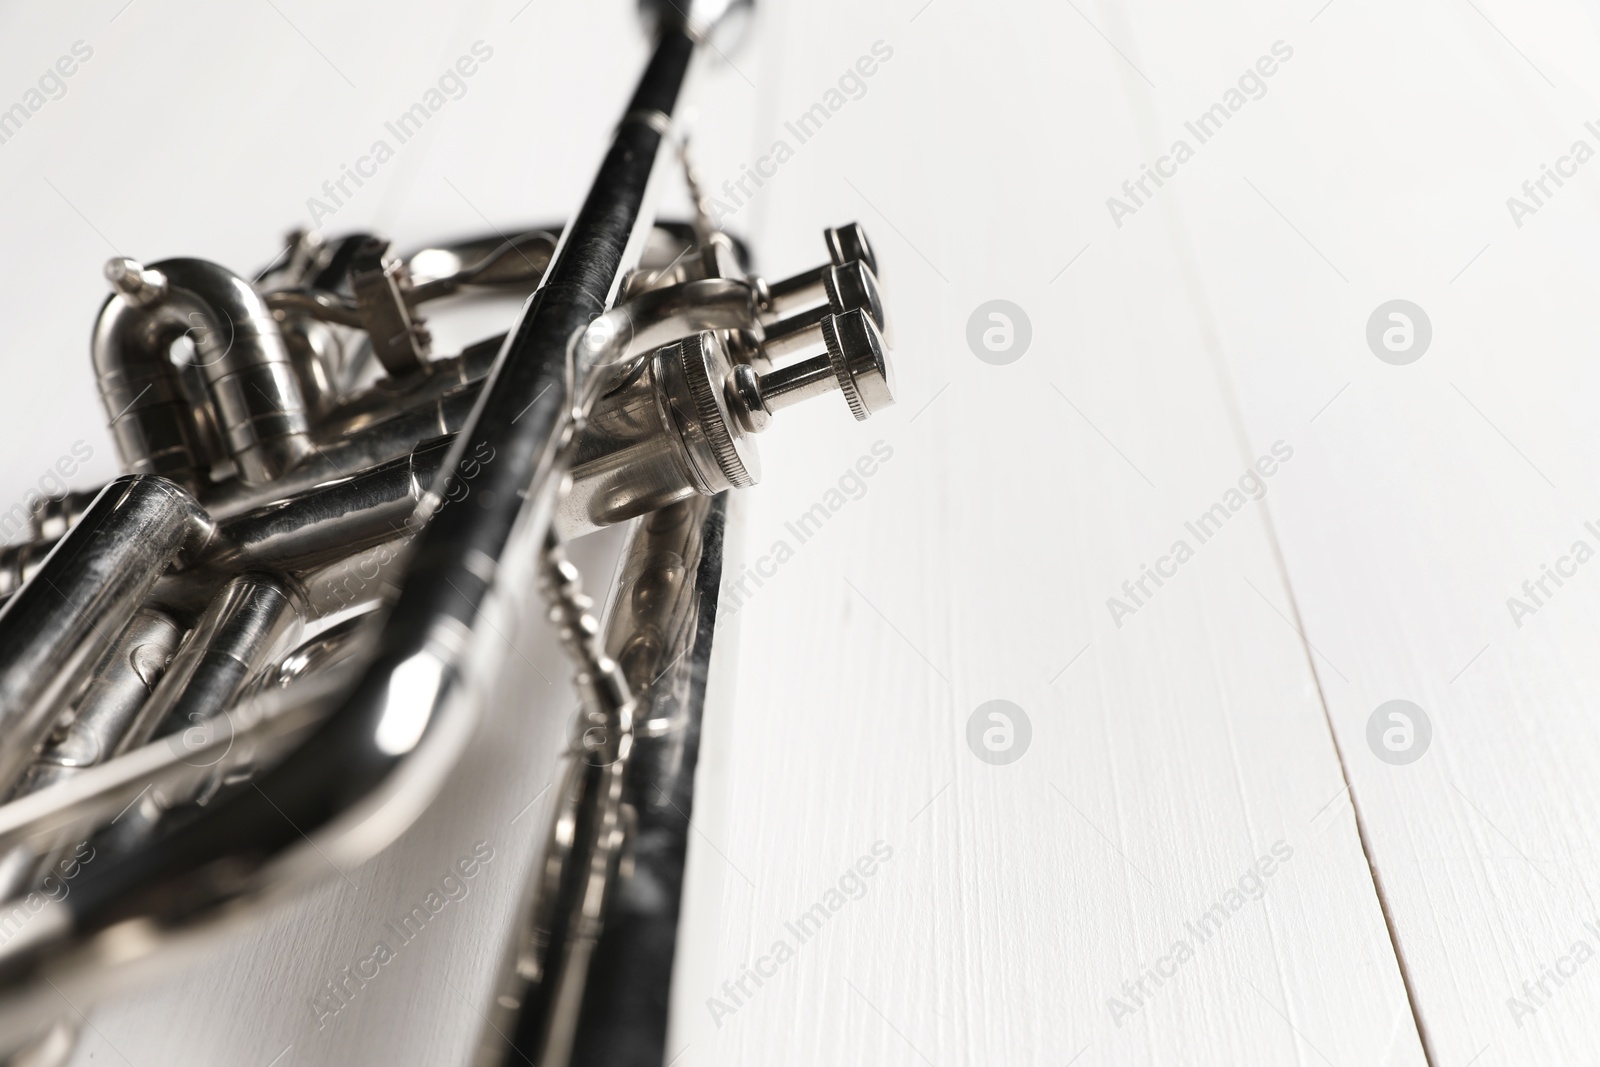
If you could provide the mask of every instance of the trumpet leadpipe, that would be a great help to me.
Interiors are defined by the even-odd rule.
[[[147,607],[138,611],[97,663],[83,691],[69,711],[70,718],[47,743],[16,789],[18,796],[34,792],[81,773],[128,747],[125,742],[138,716],[166,670],[186,630],[170,614]]]
[[[48,555],[37,574],[0,609],[0,735],[7,741],[0,749],[0,781],[8,790],[52,727],[54,713],[83,668],[128,621],[170,565],[199,554],[216,529],[192,495],[174,483],[155,476],[139,475],[116,479],[103,490],[77,524]]]
[[[268,574],[252,572],[233,577],[214,598],[173,659],[157,687],[117,743],[118,752],[134,748],[152,737],[169,736],[204,726],[231,705],[249,683],[275,662],[276,658],[298,639],[306,616],[303,593],[288,582]]]
[[[254,281],[202,260],[115,261],[93,348],[103,401],[125,469],[145,477],[113,482],[62,540],[77,504],[66,500],[28,526],[31,541],[0,558],[0,695],[0,785],[25,768],[27,777],[0,811],[0,896],[13,896],[64,845],[91,839],[103,854],[24,939],[0,939],[0,1056],[38,1033],[57,1003],[156,969],[291,887],[367,860],[410,826],[455,768],[509,647],[497,623],[529,618],[527,599],[542,594],[573,665],[582,709],[570,732],[561,806],[522,912],[525,938],[508,953],[503,1026],[485,1035],[484,1063],[531,1053],[542,1065],[663,1059],[664,1005],[692,794],[696,731],[709,668],[727,503],[720,494],[758,481],[757,435],[788,406],[835,391],[858,420],[894,401],[875,262],[859,225],[827,231],[829,264],[769,284],[755,275],[741,245],[702,210],[692,225],[653,221],[648,190],[680,156],[695,202],[704,204],[672,122],[698,47],[740,0],[649,6],[661,33],[580,210],[562,233],[518,228],[396,257],[384,236],[300,231]],[[639,517],[605,623],[597,621],[561,539]],[[439,318],[476,295],[532,291],[509,330],[444,359],[431,354]],[[64,617],[59,601],[89,606],[93,635]]]

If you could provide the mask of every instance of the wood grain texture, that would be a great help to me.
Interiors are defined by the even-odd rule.
[[[755,44],[701,82],[695,149],[707,182],[775,275],[818,261],[820,226],[859,217],[877,241],[895,334],[900,406],[859,426],[832,397],[781,413],[761,445],[766,480],[745,498],[739,589],[707,721],[674,1003],[673,1064],[1467,1064],[1586,1061],[1600,1042],[1600,963],[1572,964],[1576,941],[1600,950],[1595,845],[1600,561],[1582,564],[1517,624],[1506,604],[1583,540],[1600,552],[1593,316],[1600,201],[1588,165],[1516,226],[1505,202],[1600,124],[1593,14],[1576,5],[1309,3],[982,5],[966,0],[768,5]],[[96,55],[0,154],[9,218],[0,299],[0,360],[10,383],[0,499],[7,507],[80,438],[94,447],[82,486],[113,472],[84,347],[104,256],[196,254],[243,267],[475,38],[496,57],[330,226],[379,226],[406,240],[564,214],[577,201],[644,54],[625,5],[478,4],[423,38],[435,10],[291,5],[227,18],[202,4],[113,3],[45,14],[0,13],[0,56],[8,70],[41,70],[81,37]],[[547,633],[528,622],[500,702],[437,811],[349,882],[331,881],[193,972],[94,1009],[75,1063],[459,1063],[548,813],[538,795],[569,697]],[[481,839],[497,850],[481,876],[320,1030],[308,1002]],[[1409,367],[1380,363],[1364,339],[1372,309],[1396,296],[1420,303],[1434,326],[1431,350]],[[1434,727],[1430,750],[1408,767],[1381,763],[1367,746],[1368,717],[1396,697],[1420,704]],[[965,340],[973,309],[998,297],[1031,318],[1032,347],[1011,366],[981,363]],[[993,767],[968,749],[968,718],[997,698],[1023,708],[1032,732],[1022,759]],[[1202,145],[1187,129],[1281,41],[1293,50]],[[1183,137],[1195,154],[1116,224],[1106,204]],[[1182,541],[1194,552],[1117,623],[1106,604]],[[1292,453],[1235,512],[1228,492],[1279,442]],[[164,101],[147,123],[126,120],[129,86]],[[789,126],[821,102],[831,116],[803,141]],[[1220,502],[1229,515],[1204,542],[1188,527]],[[1193,951],[1158,982],[1148,974],[1182,939]],[[552,42],[593,76],[578,94]],[[609,548],[584,549],[597,586]],[[777,138],[793,150],[767,175]]]
[[[1534,214],[1512,215],[1507,197],[1535,203],[1520,187],[1596,136],[1595,23],[1576,5],[1425,5],[1405,9],[1338,3],[1311,24],[1266,11],[1237,10],[1225,26],[1173,9],[1139,19],[1140,43],[1153,66],[1180,65],[1200,29],[1244,43],[1292,38],[1298,52],[1271,89],[1172,189],[1254,449],[1279,436],[1297,441],[1296,469],[1267,501],[1322,686],[1434,1064],[1590,1062],[1599,1037],[1600,981],[1584,962],[1600,944],[1595,918],[1596,701],[1600,688],[1593,651],[1600,597],[1594,569],[1574,557],[1597,549],[1595,373],[1596,326],[1587,311],[1595,285],[1596,193],[1587,178],[1545,186]],[[1432,320],[1432,346],[1412,365],[1388,366],[1369,351],[1364,334],[1372,310],[1397,296],[1418,303]],[[1368,747],[1368,718],[1393,698],[1415,702],[1432,720],[1432,744],[1414,764],[1390,767]],[[1172,95],[1155,125],[1170,130],[1197,107]]]
[[[797,266],[815,256],[814,220],[861,216],[877,238],[896,329],[902,405],[860,427],[823,403],[784,414],[762,444],[768,480],[749,495],[746,558],[786,557],[738,614],[742,651],[734,710],[723,718],[727,807],[717,831],[697,840],[697,899],[683,941],[716,944],[709,983],[676,989],[676,1063],[1422,1063],[1422,1052],[1359,840],[1319,697],[1260,505],[1249,502],[1203,545],[1184,527],[1224,497],[1269,445],[1245,446],[1197,281],[1180,253],[1182,232],[1160,222],[1111,237],[1087,224],[1142,150],[1138,109],[1123,103],[1128,67],[1073,10],[1021,15],[936,2],[911,22],[916,7],[785,10],[774,15],[765,40],[784,55],[769,131],[807,110],[880,38],[895,50],[859,100],[850,100],[751,203],[768,269]],[[986,366],[966,348],[967,316],[995,296],[1018,302],[1032,319],[1033,347],[1013,366]],[[1032,720],[1032,747],[1008,767],[983,764],[966,746],[967,719],[982,702],[1013,700]],[[1119,628],[1105,602],[1184,537],[1195,555]],[[1204,943],[1187,927],[1221,901],[1277,841],[1293,855]],[[798,923],[878,842],[894,853],[802,943]],[[1184,940],[1194,951],[1145,996],[1122,989]],[[894,452],[859,489],[847,475],[879,440]],[[795,522],[821,501],[832,517],[801,544]],[[1268,483],[1297,478],[1298,451]],[[826,502],[838,488],[860,493],[837,508]]]

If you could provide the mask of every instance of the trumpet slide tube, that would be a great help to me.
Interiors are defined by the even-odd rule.
[[[113,260],[91,351],[110,430],[127,476],[37,508],[22,542],[0,551],[0,798],[0,909],[14,907],[62,855],[92,843],[98,857],[16,937],[0,939],[0,1055],[59,1055],[78,1026],[59,1003],[85,1004],[214,946],[277,900],[385,849],[431,802],[484,714],[528,714],[487,707],[512,627],[542,598],[573,669],[580,705],[565,751],[528,752],[529,765],[563,766],[554,814],[537,833],[541,858],[519,897],[516,938],[506,947],[477,1062],[660,1064],[700,727],[714,656],[731,654],[715,608],[731,514],[727,494],[761,479],[757,440],[788,407],[834,392],[858,421],[895,400],[877,258],[858,224],[825,231],[827,263],[772,282],[752,273],[746,250],[701,209],[691,224],[652,218],[653,189],[680,161],[693,202],[705,204],[673,118],[709,37],[747,5],[738,0],[690,4],[696,19],[652,0],[655,46],[579,211],[565,227],[517,227],[398,255],[380,234],[295,231],[254,279],[200,259]],[[467,301],[510,291],[527,295],[510,329],[450,355],[434,355],[431,318]],[[615,523],[633,523],[607,612],[598,617],[563,541]]]

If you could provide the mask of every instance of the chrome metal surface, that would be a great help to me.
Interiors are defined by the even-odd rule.
[[[62,912],[25,943],[0,946],[0,1024],[25,1002],[29,981],[52,956],[103,957],[113,941],[125,971],[192,931],[213,930],[234,904],[270,896],[334,863],[352,865],[390,842],[427,802],[459,752],[475,717],[468,689],[477,673],[492,668],[499,647],[470,639],[482,616],[504,610],[496,602],[519,591],[500,571],[542,544],[565,463],[566,445],[595,395],[590,368],[574,345],[590,322],[606,309],[649,231],[644,195],[661,158],[663,138],[649,123],[623,123],[589,194],[507,343],[499,362],[418,514],[426,525],[409,551],[403,588],[384,618],[374,658],[350,693],[310,740],[251,785],[215,801],[202,816],[158,835],[134,853],[109,857],[84,872]],[[628,111],[673,111],[695,50],[687,35],[664,33]],[[160,914],[164,933],[132,951],[118,933],[130,920]],[[464,494],[450,495],[452,483],[470,482]]]
[[[728,411],[721,386],[733,368],[715,333],[705,332],[668,346],[635,365],[596,405],[586,433],[580,438],[573,462],[572,485],[563,502],[558,525],[564,533],[575,534],[637,516],[700,493],[709,495],[737,485],[751,485],[760,474],[754,450]]]
[[[865,310],[880,327],[884,325],[885,315],[876,277],[864,262],[857,260],[841,266],[828,266],[822,270],[820,291],[816,295],[822,298],[815,305],[791,312],[786,319],[771,315],[764,316],[768,349],[778,340],[814,327],[827,315],[841,315],[852,310]]]
[[[99,389],[109,427],[124,468],[131,474],[160,474],[192,487],[198,484],[210,457],[202,453],[178,371],[168,356],[172,344],[192,326],[186,319],[156,314],[152,310],[167,293],[166,276],[145,271],[134,262],[114,260],[108,266],[108,278],[120,292],[108,300],[97,321],[92,348]]]
[[[349,276],[362,327],[367,334],[371,348],[389,376],[397,378],[427,373],[431,337],[420,319],[412,314],[408,297],[411,284],[402,261],[389,255],[389,244],[381,238],[370,237],[358,246],[352,258]]]
[[[177,650],[186,630],[166,613],[149,607],[138,611],[102,657],[82,690],[16,789],[18,794],[32,793],[69,778],[126,750],[128,734]]]
[[[757,401],[769,413],[838,389],[844,396],[853,414],[860,421],[894,402],[894,379],[891,365],[886,358],[884,340],[873,319],[860,310],[837,316],[829,315],[819,318],[812,347],[821,347],[823,352],[756,378],[754,397],[747,387],[739,391],[741,400],[749,405]]]
[[[117,742],[118,751],[130,749],[155,736],[185,735],[179,743],[191,744],[187,731],[198,730],[203,734],[208,722],[226,710],[239,696],[248,682],[263,672],[297,640],[304,622],[303,594],[285,582],[263,573],[244,573],[230,580],[212,601],[176,655],[152,695]]]
[[[567,560],[559,542],[553,535],[547,544],[540,579],[562,639],[574,663],[581,709],[574,727],[572,754],[560,794],[566,809],[558,813],[535,901],[534,941],[542,950],[533,968],[539,976],[538,991],[519,1019],[508,1055],[533,1055],[535,1062],[562,1064],[570,1059],[588,969],[603,919],[606,897],[624,838],[622,786],[633,743],[635,705],[631,686],[617,662],[609,654],[576,571]],[[525,993],[528,967],[509,966],[510,981]]]
[[[621,667],[636,696],[631,753],[623,771],[621,801],[629,831],[607,901],[605,917],[591,950],[574,1045],[574,1064],[616,1067],[664,1063],[668,1059],[666,997],[675,958],[678,915],[694,798],[701,721],[717,632],[716,617],[726,549],[728,497],[690,499],[643,518],[625,556],[608,613],[605,648]]]
[[[215,264],[195,259],[172,259],[144,268],[129,259],[114,259],[106,272],[117,292],[106,302],[95,335],[95,358],[102,377],[102,390],[114,433],[125,418],[139,429],[116,433],[125,464],[154,463],[161,474],[162,453],[154,443],[184,437],[170,426],[181,408],[169,394],[147,400],[134,395],[121,415],[112,405],[142,380],[130,375],[111,379],[122,367],[143,367],[152,393],[170,392],[169,353],[176,341],[187,339],[205,382],[217,426],[240,479],[252,485],[271,480],[303,458],[310,449],[309,419],[299,382],[276,320],[262,298],[244,279]],[[173,470],[191,480],[195,473],[180,466]]]
[[[103,651],[104,634],[120,632],[167,568],[205,548],[215,529],[193,498],[178,485],[146,474],[119,479],[105,488],[71,532],[51,552],[38,571],[0,611],[0,737],[0,785],[8,790],[50,731],[61,700],[72,691],[84,667]]]
[[[558,243],[557,228],[534,228],[508,238],[499,234],[418,250],[404,260],[411,280],[410,298],[414,303],[453,293],[466,286],[515,287],[535,285],[540,280]]]
[[[561,558],[549,558],[546,574],[567,640],[574,644],[583,706],[575,722],[549,844],[524,897],[521,931],[502,964],[495,1011],[485,1022],[478,1064],[540,1063],[649,1064],[666,1060],[665,988],[670,976],[705,679],[710,659],[723,554],[726,498],[695,497],[652,513],[632,530],[608,608],[603,636]]]
[[[860,223],[852,223],[845,226],[824,230],[824,239],[831,263],[776,281],[757,284],[765,296],[763,303],[766,309],[780,314],[823,301],[826,295],[826,280],[830,267],[841,267],[858,260],[876,277],[878,267],[875,254]]]
[[[294,232],[254,281],[202,259],[113,260],[91,348],[103,405],[127,474],[102,489],[23,509],[23,539],[0,553],[0,796],[0,909],[26,895],[66,848],[92,843],[98,857],[16,937],[0,938],[0,1057],[57,1055],[77,1024],[59,1026],[60,997],[78,1005],[178,964],[300,888],[362,863],[405,831],[433,799],[478,724],[507,648],[502,629],[536,593],[548,603],[580,694],[554,823],[535,832],[546,852],[523,896],[518,940],[506,949],[499,1022],[484,1030],[483,1062],[660,1063],[665,1001],[686,838],[700,710],[713,640],[727,492],[760,480],[755,437],[790,405],[837,390],[858,419],[894,402],[875,258],[859,225],[825,232],[829,263],[771,284],[752,274],[746,249],[711,221],[674,121],[693,69],[750,5],[643,5],[658,38],[581,207],[566,227],[520,227],[395,254],[383,235]],[[566,538],[637,519],[603,631],[562,544]],[[435,354],[426,322],[479,295],[529,293],[510,329],[449,355]],[[653,219],[653,190],[680,163],[700,212],[690,224]]]

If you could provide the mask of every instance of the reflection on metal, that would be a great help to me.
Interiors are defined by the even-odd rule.
[[[578,675],[582,704],[574,725],[546,855],[524,896],[522,927],[502,966],[495,1011],[484,1028],[479,1063],[659,1063],[664,1060],[666,987],[670,975],[706,676],[711,654],[728,505],[726,497],[696,497],[658,510],[636,524],[625,550],[602,638],[568,572],[548,579],[565,587],[555,599],[565,603],[562,632],[581,646]]]
[[[305,884],[364,862],[404,832],[433,799],[474,731],[505,652],[503,633],[541,594],[574,668],[580,707],[544,859],[527,889],[496,1012],[512,1047],[485,1030],[484,1062],[658,1063],[727,513],[726,492],[760,480],[756,439],[786,407],[834,391],[858,420],[894,402],[875,258],[859,225],[825,231],[828,263],[774,283],[751,274],[745,249],[703,215],[693,224],[654,221],[646,193],[682,155],[672,121],[702,44],[738,23],[749,3],[643,4],[657,30],[656,45],[581,208],[567,227],[529,227],[396,253],[381,235],[295,233],[254,281],[201,259],[115,260],[91,348],[104,406],[127,476],[38,509],[25,542],[0,552],[0,797],[0,909],[29,892],[65,849],[92,840],[98,859],[0,949],[0,1062],[46,1063],[71,1049],[73,1025],[58,1025],[61,999],[79,1006],[174,966]],[[423,314],[445,315],[458,297],[511,292],[526,298],[510,329],[453,355],[436,356]],[[603,632],[562,540],[629,519],[636,524]]]
[[[629,831],[597,944],[592,951],[572,1060],[579,1064],[654,1064],[667,1060],[667,995],[673,967],[682,887],[694,800],[694,780],[709,669],[717,633],[716,615],[723,568],[729,499],[724,496],[711,500],[691,500],[649,516],[620,577],[608,627],[608,644],[638,694],[633,747],[623,784],[624,824]]]

